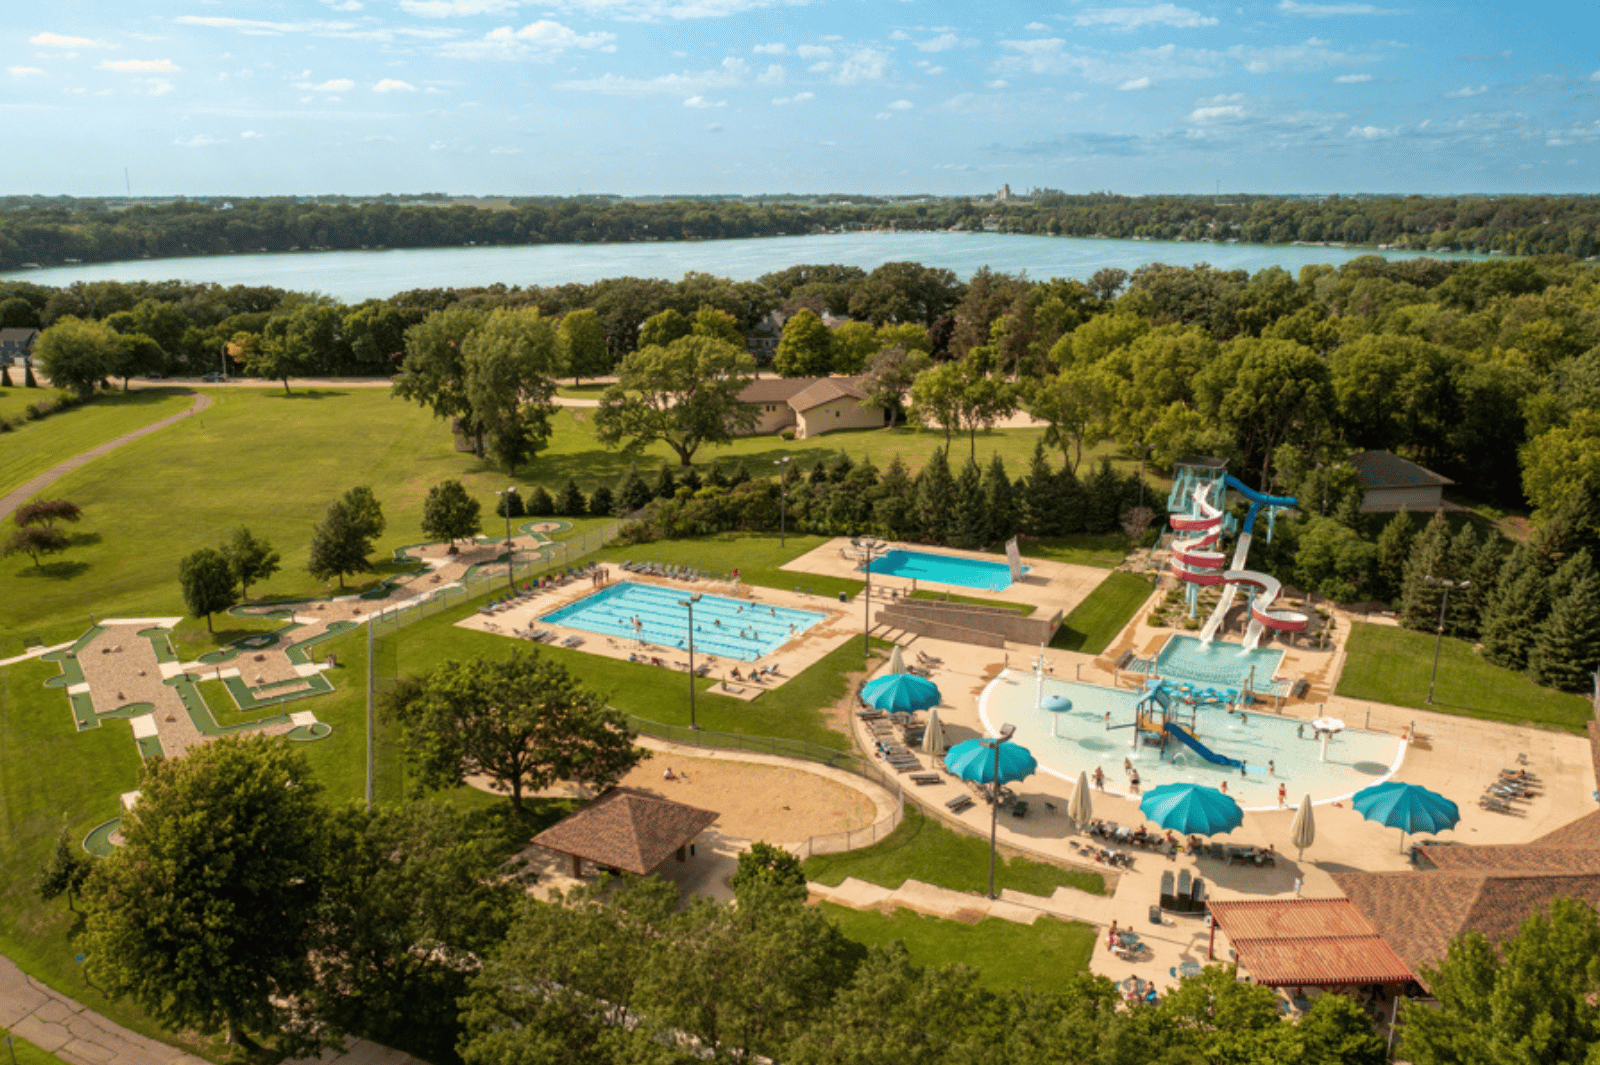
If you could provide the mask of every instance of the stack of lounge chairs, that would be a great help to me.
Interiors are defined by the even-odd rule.
[[[686,566],[654,562],[634,562],[630,560],[622,562],[620,568],[627,572],[645,576],[661,577],[690,582],[723,579],[729,579],[725,576]]]
[[[1479,807],[1494,812],[1511,814],[1520,812],[1512,804],[1516,801],[1536,798],[1540,794],[1538,777],[1525,768],[1503,769],[1495,780],[1490,784],[1479,800]]]
[[[1160,883],[1160,908],[1171,912],[1200,914],[1206,911],[1206,892],[1204,879],[1194,877],[1191,885],[1191,873],[1187,870],[1180,871],[1175,887],[1173,872],[1169,870],[1163,873]]]

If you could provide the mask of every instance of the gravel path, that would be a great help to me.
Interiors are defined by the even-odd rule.
[[[9,517],[15,509],[39,492],[88,462],[128,443],[202,411],[211,405],[211,397],[198,392],[191,407],[185,411],[122,435],[65,461],[29,481],[0,499],[0,522]]]

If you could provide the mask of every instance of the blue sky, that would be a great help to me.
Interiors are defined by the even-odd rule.
[[[869,192],[973,193],[1044,186],[1075,192],[1340,192],[1600,192],[1600,17],[1595,4],[1461,4],[1287,0],[1247,4],[1090,0],[1052,5],[1004,0],[988,4],[878,0],[342,0],[67,0],[5,5],[0,192],[120,195],[126,167],[135,194],[282,194],[441,191],[462,194]]]

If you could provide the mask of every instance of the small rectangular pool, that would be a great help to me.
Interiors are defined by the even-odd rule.
[[[539,620],[596,634],[630,640],[641,640],[658,647],[688,649],[688,610],[679,603],[693,593],[689,591],[625,580],[542,616]],[[694,651],[744,661],[754,661],[802,634],[827,617],[823,614],[704,594],[694,606]]]
[[[1255,692],[1266,695],[1287,694],[1287,681],[1274,681],[1273,676],[1284,656],[1284,652],[1275,648],[1259,648],[1243,654],[1241,644],[1214,641],[1208,646],[1201,644],[1197,637],[1173,634],[1162,648],[1155,662],[1155,672],[1163,678],[1241,690],[1250,682]]]
[[[873,574],[922,580],[998,592],[1008,589],[1012,582],[1011,571],[1008,563],[898,549],[894,549],[875,560],[868,567]]]

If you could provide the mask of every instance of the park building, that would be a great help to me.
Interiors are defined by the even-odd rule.
[[[871,404],[857,377],[757,377],[740,394],[740,400],[756,407],[759,419],[749,435],[766,435],[792,430],[796,439],[805,439],[836,430],[882,428],[887,422],[887,411]]]

